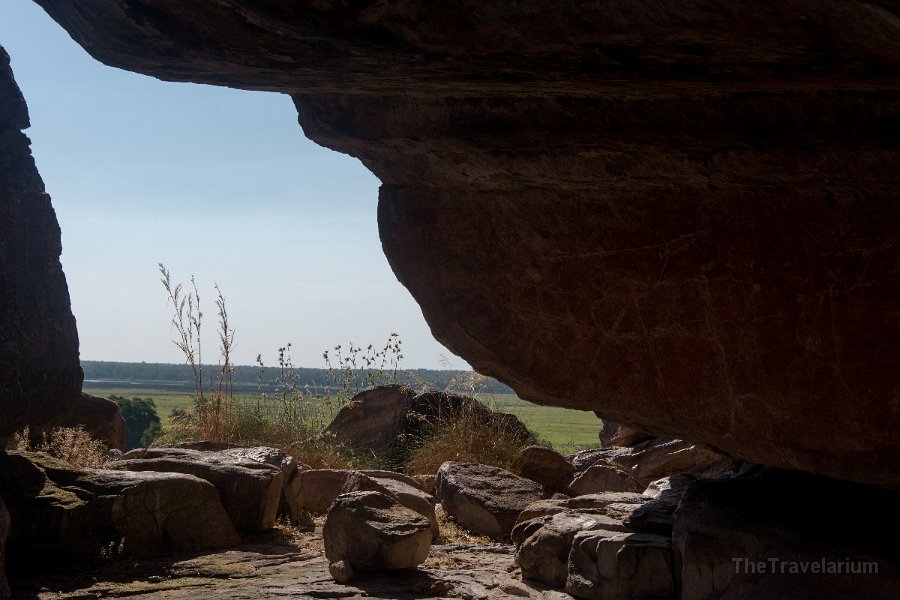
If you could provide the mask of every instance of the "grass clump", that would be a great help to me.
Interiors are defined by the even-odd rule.
[[[75,427],[56,427],[49,432],[43,432],[41,442],[36,445],[31,442],[29,427],[16,433],[12,442],[10,449],[17,451],[34,452],[42,452],[50,455],[78,468],[100,468],[109,461],[108,449],[104,442],[92,438],[82,425]]]
[[[520,472],[520,454],[522,449],[535,442],[530,433],[514,426],[512,420],[490,410],[479,409],[474,400],[458,411],[443,411],[434,419],[426,424],[422,436],[412,442],[412,449],[406,461],[405,470],[408,474],[419,475],[435,474],[444,462],[451,461],[476,463],[500,467],[515,473]]]

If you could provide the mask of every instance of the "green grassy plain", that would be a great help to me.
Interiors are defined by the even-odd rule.
[[[603,424],[592,412],[537,405],[523,400],[512,394],[480,394],[478,398],[493,409],[515,415],[544,442],[549,444],[558,451],[564,454],[572,453],[582,449],[599,447],[598,433]],[[190,389],[180,387],[158,388],[149,388],[136,386],[121,386],[111,387],[85,382],[84,392],[100,396],[118,395],[128,398],[138,397],[153,399],[158,413],[164,424],[168,421],[173,409],[183,409],[192,406],[194,396]],[[255,394],[237,394],[238,399],[253,401],[257,398]]]

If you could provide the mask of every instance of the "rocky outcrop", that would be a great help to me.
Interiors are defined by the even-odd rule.
[[[375,491],[359,491],[341,495],[329,509],[323,529],[323,535],[326,557],[332,565],[332,574],[337,579],[349,579],[354,571],[372,572],[389,571],[413,568],[421,564],[428,555],[432,538],[430,521],[414,511],[404,507],[390,497]]]
[[[222,504],[238,530],[249,531],[259,531],[272,527],[276,520],[277,512],[283,492],[283,469],[240,455],[227,454],[227,450],[219,452],[207,452],[177,448],[150,448],[134,450],[124,454],[119,460],[108,463],[108,468],[127,471],[148,471],[189,474],[210,482],[220,494]]]
[[[498,467],[448,461],[443,464],[438,472],[436,486],[437,496],[445,513],[451,516],[459,525],[473,533],[485,535],[497,540],[507,540],[522,510],[542,496],[542,486]]]
[[[601,446],[605,448],[612,446],[632,446],[655,437],[654,435],[635,428],[619,424],[608,420],[604,420],[599,435]]]
[[[606,492],[641,492],[646,488],[626,472],[621,469],[608,464],[597,463],[576,474],[565,488],[565,493],[576,496]]]
[[[496,412],[472,397],[448,392],[426,392],[418,395],[403,386],[382,386],[361,392],[339,411],[325,432],[341,442],[375,451],[399,468],[403,465],[416,444],[428,438],[439,426],[462,419],[467,419],[474,423],[487,425],[509,433],[511,438],[518,440],[524,445],[535,442],[534,436],[515,415]]]
[[[435,512],[436,498],[405,482],[395,479],[371,476],[361,472],[355,472],[348,478],[344,487],[346,493],[360,491],[371,491],[378,492],[391,498],[400,505],[413,511],[426,518],[430,522],[433,540],[440,536],[440,531]]]
[[[76,469],[44,454],[0,452],[0,493],[12,516],[12,528],[8,541],[8,553],[19,558],[39,556],[43,560],[67,557],[90,561],[100,560],[102,551],[112,550],[115,556],[147,556],[162,551],[196,551],[235,545],[239,539],[214,487],[202,479],[180,473],[128,472],[103,469]]]
[[[715,477],[731,472],[740,467],[739,462],[724,454],[713,449],[681,440],[666,438],[654,438],[629,447],[612,447],[582,451],[568,458],[578,471],[585,471],[596,465],[605,464],[622,470],[645,487],[654,480],[675,475],[691,475],[701,479]]]
[[[59,260],[61,249],[60,232],[54,211],[30,152],[30,140],[21,132],[30,126],[26,104],[13,78],[8,54],[0,47],[0,266],[0,412],[0,440],[26,426],[41,425],[78,402],[82,379],[78,350],[78,339],[65,279]]]
[[[41,430],[48,432],[57,427],[69,428],[81,426],[93,438],[101,441],[111,449],[124,450],[128,434],[128,428],[116,402],[107,399],[82,392],[78,401],[66,410],[56,414],[47,422],[43,426],[33,429],[31,433],[34,441],[39,443]]]
[[[7,600],[10,596],[10,591],[6,577],[5,566],[5,551],[6,539],[9,533],[10,527],[10,516],[1,496],[0,499],[0,600]]]
[[[562,491],[570,481],[576,470],[574,466],[560,454],[549,448],[538,446],[530,446],[523,449],[520,454],[520,470],[521,475],[543,485],[548,490],[555,492]]]
[[[382,450],[391,444],[396,436],[403,430],[409,408],[416,393],[407,387],[398,385],[388,385],[362,391],[357,394],[345,405],[340,409],[324,432],[354,447],[361,447],[376,451]]]
[[[900,346],[896,342],[900,264],[897,146],[900,103],[892,77],[900,61],[900,6],[893,0],[698,1],[690,10],[662,0],[615,3],[562,2],[548,12],[539,1],[453,4],[304,2],[287,5],[228,0],[212,6],[198,1],[101,0],[86,6],[37,0],[87,50],[105,63],[171,79],[292,93],[306,135],[324,145],[356,156],[381,179],[378,228],[391,268],[420,304],[436,338],[483,373],[496,376],[528,400],[598,411],[603,418],[709,445],[748,461],[884,485],[900,485],[900,413],[895,408]]]
[[[683,600],[698,600],[712,598],[832,598],[877,599],[894,597],[900,586],[900,558],[893,533],[900,525],[897,510],[900,494],[814,476],[770,470],[737,479],[701,481],[689,487],[674,514],[675,571]]]

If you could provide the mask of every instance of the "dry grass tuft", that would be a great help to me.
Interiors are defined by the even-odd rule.
[[[57,427],[51,430],[49,434],[44,432],[42,442],[35,447],[30,441],[30,433],[28,428],[15,434],[11,449],[19,451],[32,451],[43,452],[55,457],[75,467],[84,468],[99,468],[109,461],[108,450],[104,442],[92,438],[82,425],[72,428]]]
[[[466,408],[457,414],[439,417],[415,449],[411,453],[404,470],[411,475],[434,475],[445,461],[470,462],[500,467],[516,473],[520,467],[519,463],[521,450],[531,442],[509,426],[505,419],[485,419],[483,415],[473,409]]]
[[[489,537],[472,533],[463,528],[442,510],[437,510],[436,515],[438,522],[440,534],[439,540],[435,543],[446,544],[475,544],[486,545],[494,543]]]

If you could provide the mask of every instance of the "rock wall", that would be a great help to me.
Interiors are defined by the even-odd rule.
[[[99,0],[88,5],[37,0],[88,51],[105,63],[159,77],[292,93],[306,135],[322,144],[358,157],[380,178],[379,225],[383,246],[396,275],[418,301],[436,337],[480,371],[508,383],[527,400],[593,410],[619,423],[712,445],[744,460],[886,486],[900,484],[900,344],[898,340],[900,141],[900,1],[788,0],[781,2],[636,0],[628,3],[536,2],[377,3],[220,1],[213,6],[199,0]]]
[[[60,230],[50,201],[31,155],[29,139],[21,131],[30,126],[25,102],[13,78],[8,54],[0,47],[0,440],[23,426],[44,423],[79,399],[82,380],[78,351],[78,339],[65,279],[59,260],[61,251]]]

